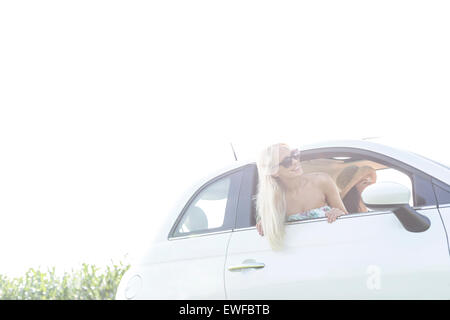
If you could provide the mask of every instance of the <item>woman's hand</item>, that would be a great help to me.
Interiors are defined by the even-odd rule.
[[[261,223],[259,220],[256,225],[256,228],[258,232],[261,236],[265,236],[264,235]]]
[[[329,223],[335,222],[338,217],[347,214],[341,210],[337,208],[332,208],[331,210],[326,213],[327,218]]]

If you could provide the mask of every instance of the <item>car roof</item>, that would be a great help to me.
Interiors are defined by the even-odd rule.
[[[383,144],[362,140],[337,140],[333,141],[329,141],[321,142],[305,146],[300,150],[309,150],[325,148],[351,148],[367,150],[385,155],[405,163],[433,177],[438,180],[440,180],[447,184],[450,184],[450,170],[446,167],[432,160],[413,152],[396,147],[394,147]]]
[[[329,148],[350,148],[361,149],[383,154],[410,165],[425,173],[445,182],[446,184],[450,184],[450,173],[447,167],[441,165],[430,159],[410,151],[382,144],[364,140],[333,140],[331,141],[325,141],[304,145],[298,148],[302,151]],[[232,170],[246,165],[255,163],[257,159],[248,159],[234,162],[220,169],[211,172],[199,181],[207,182],[214,177]]]

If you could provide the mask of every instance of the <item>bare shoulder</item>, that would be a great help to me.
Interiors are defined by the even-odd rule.
[[[328,173],[322,172],[313,172],[305,174],[305,177],[312,182],[319,183],[319,184],[328,182],[333,181],[331,177]]]

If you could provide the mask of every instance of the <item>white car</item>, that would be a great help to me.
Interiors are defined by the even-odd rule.
[[[337,141],[307,146],[301,149],[302,164],[305,172],[316,171],[328,172],[334,179],[348,165],[370,166],[377,171],[377,182],[364,190],[362,198],[370,211],[362,213],[354,213],[339,217],[334,223],[328,223],[326,217],[286,223],[285,249],[273,252],[266,238],[259,235],[255,227],[255,213],[254,198],[258,179],[255,162],[236,163],[231,167],[205,179],[189,192],[167,216],[167,221],[138,265],[133,265],[123,277],[115,299],[450,299],[450,256],[448,234],[450,230],[450,168],[416,154],[367,141]]]

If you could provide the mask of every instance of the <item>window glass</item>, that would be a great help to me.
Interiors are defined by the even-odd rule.
[[[230,191],[231,177],[226,177],[207,186],[201,191],[191,203],[185,212],[179,224],[176,229],[175,234],[177,236],[193,233],[205,232],[222,227],[224,224],[225,215]]]
[[[414,182],[414,206],[418,207],[425,206],[436,206],[436,199],[435,194],[432,187],[431,180],[421,176],[415,173],[413,178]]]
[[[439,205],[443,205],[450,204],[450,192],[445,190],[442,188],[436,185],[434,185],[436,196],[438,200]]]

